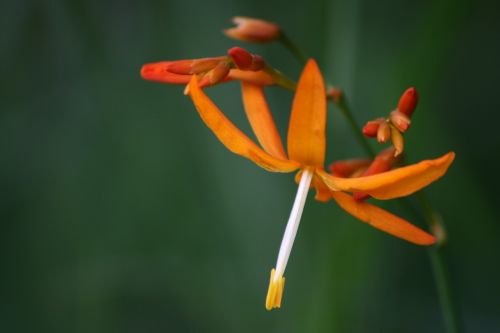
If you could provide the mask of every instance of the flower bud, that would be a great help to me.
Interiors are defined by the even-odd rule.
[[[398,159],[395,155],[395,147],[389,147],[378,154],[375,158],[362,174],[360,175],[361,177],[373,175],[385,172],[391,170],[393,166],[397,161]],[[358,201],[362,201],[370,197],[368,194],[361,192],[353,192],[353,198]]]
[[[405,114],[398,110],[395,110],[390,113],[390,117],[389,118],[393,126],[395,126],[399,131],[403,133],[407,131],[411,123],[411,121],[408,116],[405,115]]]
[[[399,130],[393,127],[391,129],[391,137],[393,145],[395,149],[394,157],[395,156],[396,157],[403,153],[404,147],[404,140],[403,136],[399,131]]]
[[[341,91],[340,89],[333,87],[328,87],[326,92],[326,96],[328,100],[329,99],[337,103],[339,102],[343,95],[342,89]]]
[[[411,87],[406,90],[401,97],[398,104],[398,110],[405,115],[410,118],[415,109],[417,105],[419,96],[418,95],[417,90],[413,87]]]
[[[372,160],[366,159],[353,159],[349,160],[345,160],[334,162],[329,165],[329,169],[332,175],[339,177],[348,178],[353,176],[353,175],[362,173],[370,164]]]
[[[280,35],[280,29],[278,25],[264,20],[257,19],[246,17],[233,17],[232,22],[237,26],[223,31],[229,37],[238,40],[250,42],[261,43],[270,42],[276,40]]]
[[[172,73],[186,75],[197,74],[207,72],[211,70],[217,66],[221,61],[224,61],[228,58],[224,57],[215,57],[211,58],[206,58],[174,61],[168,66],[167,70]]]
[[[253,62],[253,57],[251,53],[245,49],[244,49],[240,47],[234,47],[230,49],[229,49],[227,53],[232,58],[234,63],[235,63],[236,67],[242,70],[245,70],[251,67]]]
[[[230,67],[228,63],[226,62],[220,62],[219,64],[207,74],[208,80],[210,85],[213,85],[223,81],[229,73],[230,71]]]
[[[228,54],[232,59],[234,63],[238,69],[243,70],[257,71],[263,69],[265,65],[263,58],[257,55],[252,54],[246,50],[240,47],[232,47],[228,52]]]
[[[362,130],[363,134],[368,137],[376,137],[381,123],[386,121],[382,118],[378,118],[378,119],[373,120],[366,123]]]
[[[384,122],[381,122],[377,131],[377,141],[380,143],[384,143],[388,141],[391,137],[391,131],[390,126],[386,123],[388,122],[382,121]]]

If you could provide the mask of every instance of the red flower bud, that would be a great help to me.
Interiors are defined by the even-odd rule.
[[[385,172],[391,170],[393,166],[397,161],[398,159],[395,155],[395,147],[389,147],[378,154],[372,162],[368,167],[361,175],[361,177],[373,175]],[[361,192],[353,192],[353,198],[358,201],[362,201],[370,197],[368,194]]]
[[[363,171],[370,165],[371,161],[368,159],[353,159],[349,160],[344,160],[335,162],[330,164],[329,167],[330,171],[334,176],[346,178],[352,177],[354,175]]]
[[[417,105],[419,96],[418,95],[417,90],[413,87],[411,87],[406,90],[401,97],[398,104],[398,110],[405,115],[409,117],[411,117]]]
[[[252,65],[253,61],[253,57],[251,53],[248,51],[240,47],[234,47],[228,50],[228,54],[233,60],[235,64],[239,69],[244,70],[249,69]]]
[[[246,50],[240,47],[232,47],[228,52],[228,54],[232,59],[234,63],[238,69],[243,70],[257,71],[263,69],[265,65],[263,58],[257,55],[252,54]]]
[[[383,118],[380,118],[373,120],[366,123],[362,130],[363,134],[368,137],[376,137],[377,135],[377,133],[381,123],[385,121]]]

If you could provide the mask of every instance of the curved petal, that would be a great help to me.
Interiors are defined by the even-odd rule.
[[[278,130],[277,129],[261,86],[242,81],[242,94],[245,111],[251,126],[259,142],[264,149],[266,151],[273,156],[282,159],[287,159]]]
[[[418,163],[386,172],[370,176],[354,178],[341,178],[330,175],[323,170],[316,170],[317,173],[331,190],[335,191],[364,192],[378,199],[390,199],[409,195],[417,191],[435,181],[445,174],[447,170],[453,161],[455,156],[455,152],[450,152],[437,159],[422,161]]]
[[[315,61],[311,59],[307,63],[300,77],[293,102],[288,133],[288,151],[290,159],[299,162],[303,165],[319,167],[323,167],[325,155],[326,102],[325,87],[324,81],[321,73]]]
[[[374,227],[387,233],[415,244],[420,245],[430,245],[436,243],[436,238],[430,234],[418,228],[407,221],[392,214],[380,208],[364,202],[358,202],[351,197],[351,196],[341,192],[332,192],[332,197],[339,205],[342,208],[350,214],[362,221],[367,223]]]
[[[188,93],[192,99],[198,112],[205,123],[213,132],[222,143],[232,152],[247,158],[254,162],[258,165],[267,170],[275,172],[290,172],[295,170],[299,167],[298,163],[287,160],[275,158],[264,151],[259,147],[241,131],[228,119],[224,115],[218,108],[198,86],[198,81],[194,75],[188,86]]]

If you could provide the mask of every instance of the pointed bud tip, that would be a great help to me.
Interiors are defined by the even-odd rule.
[[[411,117],[418,103],[419,97],[417,90],[413,87],[409,87],[402,95],[398,103],[398,110],[402,113],[409,117]]]

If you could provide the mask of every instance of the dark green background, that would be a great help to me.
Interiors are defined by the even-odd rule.
[[[359,122],[388,113],[406,87],[416,85],[422,98],[406,141],[410,161],[436,157],[454,149],[458,157],[446,177],[425,190],[441,213],[449,230],[449,267],[458,302],[468,332],[498,332],[500,328],[498,186],[500,100],[499,91],[499,7],[492,1],[285,1],[21,1],[6,0],[0,4],[0,144],[1,288],[0,331],[7,332],[443,332],[443,326],[426,250],[384,234],[356,221],[331,203],[321,204],[309,198],[289,265],[283,309],[269,313],[263,307],[268,280],[296,190],[292,175],[271,174],[228,152],[205,127],[180,87],[141,81],[138,70],[144,62],[219,55],[238,43],[220,34],[234,15],[259,16],[280,23],[305,50],[317,59],[327,78],[346,90]],[[327,160],[359,156],[362,152],[337,109],[329,108]],[[236,83],[210,89],[210,94],[234,121],[247,131]],[[279,45],[243,45],[296,78],[301,68]],[[272,87],[267,92],[281,130],[285,133],[292,94]],[[385,207],[404,215],[393,203]]]

